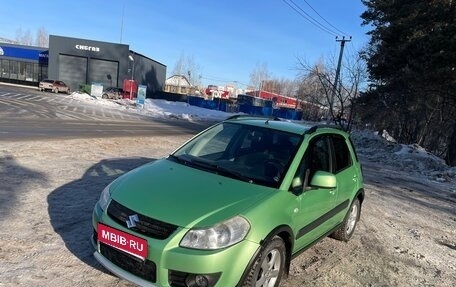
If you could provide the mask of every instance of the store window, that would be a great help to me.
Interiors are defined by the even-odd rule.
[[[1,77],[4,78],[9,78],[9,62],[11,61],[7,60],[0,60],[1,64]]]
[[[18,66],[17,79],[20,80],[24,81],[26,78],[26,63],[24,62],[17,62]]]
[[[18,79],[18,62],[16,61],[11,60],[10,63],[10,77],[8,78],[13,79]]]
[[[28,81],[33,81],[34,77],[33,76],[33,65],[35,64],[31,63],[25,63],[25,80]]]

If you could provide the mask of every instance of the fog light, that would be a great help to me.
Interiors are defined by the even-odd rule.
[[[186,286],[191,287],[211,287],[215,285],[218,280],[219,276],[220,278],[220,273],[216,273],[218,274],[189,274],[186,279],[185,282]]]
[[[208,281],[206,277],[202,275],[197,275],[195,278],[195,282],[198,287],[207,287],[208,285]]]
[[[208,287],[209,285],[208,279],[203,275],[196,275],[191,276],[188,276],[186,280],[186,282],[187,286],[192,287]]]

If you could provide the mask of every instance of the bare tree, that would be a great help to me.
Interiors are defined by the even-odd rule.
[[[24,32],[23,33],[22,28],[20,28],[16,30],[16,40],[19,44],[26,45],[30,46],[33,45],[33,38],[31,33],[29,29]]]
[[[46,47],[46,49],[49,45],[49,35],[45,28],[44,27],[40,27],[36,32],[35,45],[39,47]]]
[[[173,70],[173,75],[179,75],[187,77],[187,78],[192,86],[197,87],[201,86],[201,75],[202,75],[200,66],[197,64],[193,56],[187,56],[183,53],[182,53],[176,63]]]
[[[353,53],[345,55],[345,63],[342,67],[338,85],[334,97],[334,103],[331,107],[330,103],[333,93],[336,66],[332,58],[326,62],[321,58],[316,64],[312,65],[301,58],[297,58],[297,68],[300,74],[301,82],[299,93],[299,98],[313,105],[319,106],[321,110],[326,111],[325,116],[331,118],[336,123],[347,129],[350,129],[354,111],[354,99],[358,97],[360,86],[366,81],[367,75],[364,62],[361,59],[358,54]],[[346,125],[340,120],[344,117],[347,121]]]
[[[332,90],[332,81],[333,76],[326,66],[322,59],[319,59],[317,63],[313,64],[310,64],[306,61],[298,57],[297,62],[297,69],[299,72],[299,76],[301,81],[299,91],[299,98],[303,100],[320,106],[325,108],[329,107],[329,103]]]
[[[253,87],[258,89],[258,90],[262,89],[263,82],[269,80],[267,79],[271,78],[271,74],[268,69],[266,61],[262,63],[257,63],[254,69],[250,74],[250,85]]]

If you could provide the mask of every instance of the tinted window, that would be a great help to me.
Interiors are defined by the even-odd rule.
[[[299,179],[293,183],[290,190],[301,190],[303,187],[303,185],[308,186],[311,179],[317,170],[331,172],[330,150],[327,136],[321,136],[312,140],[309,145],[306,151],[298,169],[295,175],[295,179]]]
[[[227,123],[222,123],[201,134],[187,143],[173,154],[172,160],[178,160],[194,167],[216,172],[222,175],[241,175],[242,179],[256,183],[273,187],[277,187],[280,183],[291,161],[294,157],[300,139],[300,135],[294,134],[272,129],[241,124]]]
[[[335,173],[337,173],[344,169],[348,167],[352,164],[351,159],[350,153],[345,140],[344,138],[340,136],[334,135],[332,138],[334,148],[335,158]]]
[[[331,172],[330,159],[330,151],[326,135],[319,138],[311,144],[310,149],[310,164],[311,174],[313,175],[317,170]]]

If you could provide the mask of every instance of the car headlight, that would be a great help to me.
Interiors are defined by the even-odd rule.
[[[111,185],[111,183],[104,188],[100,196],[100,198],[98,202],[99,205],[102,210],[105,211],[107,207],[111,197],[110,189]]]
[[[240,216],[237,216],[226,221],[209,228],[199,229],[193,229],[189,230],[181,241],[180,246],[183,247],[195,249],[199,249],[212,250],[224,248],[235,244],[244,239],[250,228],[249,222],[244,218]]]

